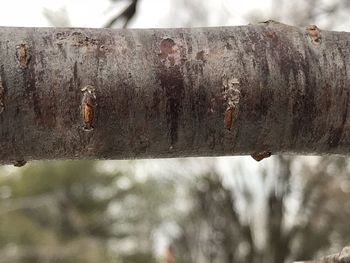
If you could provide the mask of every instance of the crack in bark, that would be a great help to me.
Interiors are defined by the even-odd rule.
[[[224,121],[225,127],[226,129],[231,130],[233,124],[235,119],[237,118],[239,109],[240,93],[239,87],[240,83],[237,78],[231,77],[229,77],[224,74],[223,77],[223,95],[226,106]]]
[[[31,58],[31,56],[29,53],[29,49],[26,44],[21,44],[15,48],[17,49],[16,53],[16,56],[17,58],[21,69],[26,69]]]

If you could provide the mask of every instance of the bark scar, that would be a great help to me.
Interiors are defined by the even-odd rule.
[[[313,43],[320,43],[321,39],[320,29],[315,25],[311,25],[307,27],[306,30],[307,33],[311,39]]]
[[[82,105],[83,130],[86,131],[91,131],[94,129],[96,121],[96,109],[97,105],[96,100],[96,94],[95,89],[92,85],[88,85],[84,87],[80,90],[83,92]]]
[[[225,102],[225,108],[224,125],[226,129],[231,130],[233,124],[238,115],[239,109],[239,103],[241,94],[239,89],[240,85],[240,83],[238,79],[233,77],[227,77],[225,73],[222,78],[223,98]]]
[[[260,152],[256,152],[252,154],[251,153],[251,157],[255,160],[259,162],[260,161],[271,156],[273,154],[269,151],[262,151]]]
[[[176,65],[180,64],[180,55],[178,51],[179,49],[174,40],[170,38],[166,38],[161,41],[160,46],[160,53],[158,53],[158,57],[160,58],[162,63],[168,68],[172,67]]]
[[[29,54],[29,50],[26,44],[20,44],[20,45],[16,47],[16,56],[18,60],[20,68],[22,69],[26,69],[27,68],[30,61],[31,55]]]
[[[83,33],[81,32],[76,32],[78,31],[70,33],[68,32],[59,32],[55,35],[57,40],[56,44],[61,45],[65,43],[71,44],[72,45],[78,47],[86,46],[87,47],[92,46],[96,47],[98,45],[99,41],[93,38],[89,37]]]

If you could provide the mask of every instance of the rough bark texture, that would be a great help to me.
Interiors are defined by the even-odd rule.
[[[350,33],[323,31],[314,26],[301,29],[270,21],[261,24],[235,27],[209,28],[126,30],[61,28],[0,28],[0,159],[2,163],[38,159],[110,159],[233,155],[252,154],[259,160],[273,154],[286,152],[299,153],[331,153],[348,154],[350,149],[349,87],[350,71]]]

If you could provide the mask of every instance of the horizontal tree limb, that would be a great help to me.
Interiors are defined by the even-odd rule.
[[[252,154],[256,161],[278,153],[324,154],[329,153],[348,154],[350,147],[349,88],[350,78],[350,33],[322,31],[315,26],[301,29],[271,21],[255,25],[212,28],[126,30],[67,28],[0,28],[0,162],[22,164],[25,160],[48,159],[112,159],[234,155]]]

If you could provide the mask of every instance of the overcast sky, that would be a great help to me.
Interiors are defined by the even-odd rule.
[[[108,17],[118,12],[118,8],[122,8],[125,3],[113,6],[110,0],[63,0],[59,1],[55,0],[0,0],[1,11],[0,22],[0,26],[49,26],[50,24],[43,14],[43,9],[55,10],[66,9],[72,26],[79,27],[98,27],[102,26]],[[227,11],[225,19],[220,21],[226,20],[225,24],[235,25],[247,23],[243,17],[250,12],[257,12],[268,9],[270,0],[266,1],[247,0],[242,1],[207,0],[202,2],[210,6],[211,13],[213,13],[213,17],[217,16],[215,11],[222,7]],[[140,12],[138,12],[131,26],[140,28],[149,27],[157,27],[157,25],[162,24],[168,19],[170,9],[174,7],[175,0],[141,0],[139,7]],[[209,24],[213,26],[217,25],[218,19],[213,18],[209,20]]]

